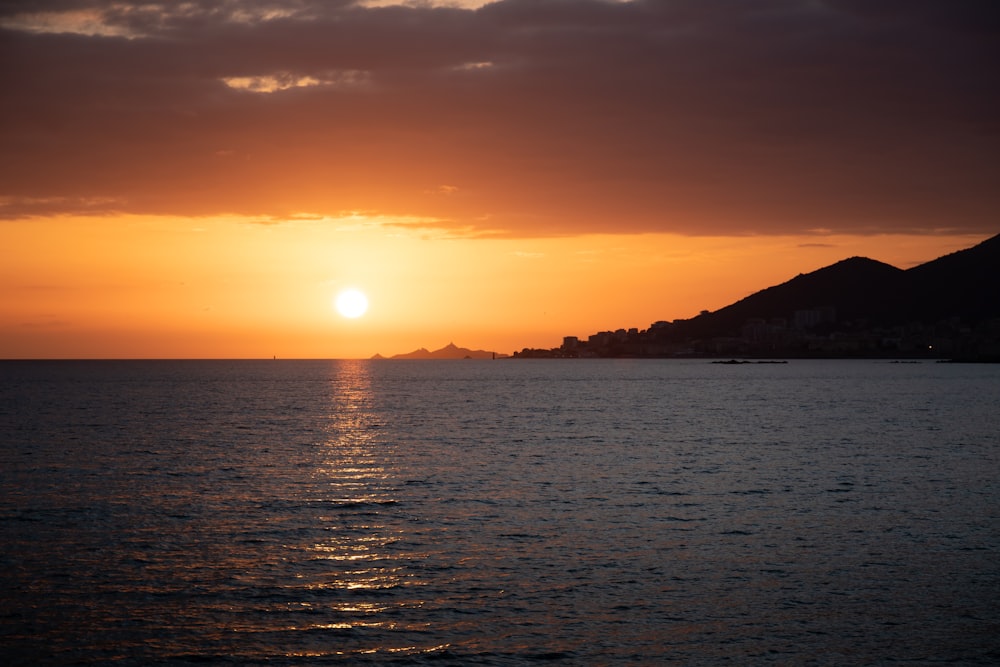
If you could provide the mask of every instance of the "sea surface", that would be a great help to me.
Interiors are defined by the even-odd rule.
[[[7,665],[322,665],[326,664],[565,665],[997,665],[1000,660],[1000,365],[795,360],[785,364],[720,365],[701,360],[269,361],[92,361],[0,362],[0,654]]]

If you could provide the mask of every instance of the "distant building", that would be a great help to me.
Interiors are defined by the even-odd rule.
[[[752,342],[759,342],[767,339],[770,331],[769,327],[763,318],[751,318],[745,323],[741,329],[741,337]]]
[[[832,306],[825,306],[810,309],[798,310],[794,312],[792,321],[795,328],[800,329],[807,329],[815,327],[821,324],[836,322],[836,309]]]
[[[611,341],[614,334],[611,332],[606,331],[593,334],[588,338],[588,344],[591,346],[595,346],[599,347],[608,345]]]

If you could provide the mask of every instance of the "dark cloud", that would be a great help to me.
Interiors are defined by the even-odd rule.
[[[131,3],[103,2],[0,2],[0,155],[0,215],[8,217],[85,209],[79,202],[113,202],[117,211],[195,215],[236,213],[273,218],[304,212],[374,211],[442,220],[441,225],[510,229],[512,234],[563,234],[584,231],[675,231],[687,233],[789,233],[821,228],[843,232],[955,230],[994,233],[1000,209],[1000,119],[998,13],[992,2],[856,0],[670,1],[502,0],[475,10],[425,6],[367,8],[355,2],[286,2],[258,2]],[[89,26],[84,35],[63,31],[67,11]],[[26,30],[45,18],[49,32]]]

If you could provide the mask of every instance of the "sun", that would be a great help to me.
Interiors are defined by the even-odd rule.
[[[357,289],[349,288],[340,292],[336,298],[335,302],[335,306],[337,310],[342,316],[353,319],[361,316],[368,310],[368,300],[364,293]]]

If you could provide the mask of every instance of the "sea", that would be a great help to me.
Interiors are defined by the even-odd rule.
[[[0,361],[0,661],[7,665],[939,665],[1000,665],[1000,365],[864,360],[796,360],[772,364],[718,364],[705,360],[495,360]]]

